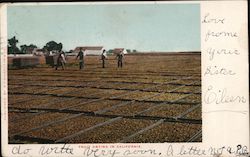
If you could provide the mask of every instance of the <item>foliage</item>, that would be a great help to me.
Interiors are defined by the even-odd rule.
[[[26,45],[21,45],[20,48],[21,48],[21,52],[24,54],[31,53],[36,47],[37,49],[37,46],[33,44],[28,45],[24,44]]]
[[[18,41],[15,36],[10,39],[8,39],[8,54],[16,54],[20,53],[20,51],[18,47],[16,46],[18,42]]]
[[[46,44],[43,48],[43,50],[48,51],[58,51],[62,50],[63,44],[62,43],[58,43],[54,41],[51,41],[47,43]]]
[[[8,54],[24,54],[31,53],[36,47],[37,49],[37,46],[33,44],[28,45],[26,44],[20,46],[20,50],[17,46],[18,41],[19,42],[16,38],[15,36],[9,39],[8,40]],[[58,51],[62,50],[63,45],[62,43],[58,43],[54,41],[51,41],[47,43],[46,44],[43,48],[44,51]]]
[[[113,50],[111,49],[110,48],[107,52],[107,54],[112,54]]]
[[[131,53],[131,50],[130,49],[126,49],[127,53]]]

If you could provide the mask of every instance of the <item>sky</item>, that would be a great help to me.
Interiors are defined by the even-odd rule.
[[[92,5],[84,5],[80,4],[74,5],[36,5],[8,6],[7,11],[7,18],[8,38],[15,36],[19,41],[18,46],[25,44],[34,44],[41,48],[48,42],[52,40],[63,43],[63,50],[67,51],[73,49],[78,46],[102,46],[106,49],[120,48],[135,49],[138,51],[159,51],[163,52],[188,51],[200,51],[200,4],[185,4],[116,4],[110,5],[106,4]]]

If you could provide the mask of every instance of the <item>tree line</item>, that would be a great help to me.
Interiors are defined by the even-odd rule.
[[[17,45],[18,41],[15,36],[9,39],[8,40],[8,54],[27,54],[32,53],[32,52],[35,48],[39,48],[35,45],[33,44],[25,45],[27,44],[22,45],[21,44],[19,48]],[[62,43],[58,43],[54,41],[49,41],[44,45],[42,49],[44,53],[45,52],[56,51],[62,50],[63,46],[63,44]],[[127,53],[138,52],[135,50],[126,49]],[[113,50],[111,49],[106,52],[111,53],[112,53]]]
[[[8,54],[24,54],[31,53],[35,48],[39,48],[35,45],[33,44],[25,45],[27,44],[22,45],[21,44],[19,48],[17,45],[18,41],[15,36],[9,39],[8,40]],[[44,52],[57,51],[58,51],[62,49],[63,45],[62,43],[58,43],[54,41],[50,41],[46,43],[45,46],[44,45],[42,49]]]

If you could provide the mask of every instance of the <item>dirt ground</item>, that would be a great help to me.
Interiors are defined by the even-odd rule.
[[[66,70],[60,68],[57,70],[45,64],[42,64],[35,68],[23,69],[8,69],[8,94],[9,124],[8,128],[9,134],[9,143],[59,143],[63,142],[72,143],[95,143],[134,142],[138,143],[159,142],[202,142],[202,136],[201,130],[202,126],[201,101],[201,58],[200,54],[184,54],[155,54],[126,55],[124,59],[124,63],[122,68],[118,68],[115,56],[109,56],[106,61],[105,68],[102,67],[100,56],[86,56],[84,69],[79,71],[78,62],[74,57],[67,57]]]

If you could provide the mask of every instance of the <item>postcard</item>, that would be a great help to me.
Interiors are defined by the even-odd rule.
[[[1,135],[2,156],[64,156],[99,157],[149,157],[202,156],[206,157],[223,156],[249,156],[249,71],[247,1],[174,1],[168,2],[154,1],[152,2],[102,2],[38,3],[4,3],[0,5],[1,69],[1,120],[2,124]]]

